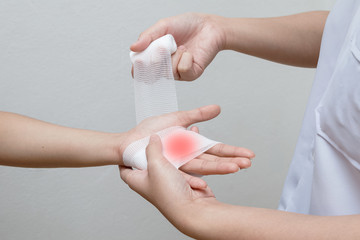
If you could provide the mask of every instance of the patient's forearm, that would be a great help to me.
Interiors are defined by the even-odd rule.
[[[69,128],[48,123],[16,114],[4,112],[0,112],[0,164],[4,165],[22,167],[78,167],[95,166],[115,164],[120,164],[118,149],[116,144],[120,145],[122,138],[122,134],[115,134]]]

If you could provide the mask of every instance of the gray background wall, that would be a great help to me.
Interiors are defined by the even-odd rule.
[[[124,132],[135,126],[132,80],[130,76],[129,46],[141,32],[161,18],[190,11],[210,13],[231,17],[263,17],[285,15],[309,10],[330,9],[335,0],[230,0],[226,1],[184,0],[180,1],[154,0],[117,1],[83,0],[2,0],[0,4],[0,110],[18,113],[65,126],[111,132]],[[233,204],[271,208],[277,207],[286,173],[292,156],[315,70],[285,66],[228,51],[220,53],[200,79],[191,83],[177,83],[180,109],[184,110],[215,103],[222,107],[222,113],[217,119],[199,125],[201,132],[212,139],[252,149],[257,155],[251,168],[232,175],[205,177],[219,200]],[[117,166],[79,169],[29,169],[0,167],[0,239],[164,239],[186,239],[152,206],[132,191],[120,180]]]

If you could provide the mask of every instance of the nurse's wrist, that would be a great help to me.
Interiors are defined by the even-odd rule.
[[[216,216],[216,212],[222,203],[221,203],[214,198],[202,198],[191,201],[187,204],[175,207],[171,213],[167,217],[170,222],[180,231],[185,234],[193,238],[198,239],[211,239],[211,236],[214,236],[215,232],[220,230],[216,228],[208,227],[214,225],[214,218]]]
[[[246,21],[248,21],[244,18],[223,18],[219,23],[221,24],[221,28],[223,29],[224,40],[223,45],[223,49],[221,50],[230,50],[239,51],[237,50],[244,48],[240,46],[242,45],[246,45],[242,43],[243,40],[249,37],[249,36],[244,37],[243,34],[244,30],[246,30]]]

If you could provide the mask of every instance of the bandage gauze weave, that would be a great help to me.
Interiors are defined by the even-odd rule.
[[[152,42],[147,49],[139,53],[130,52],[130,57],[134,67],[134,83],[135,97],[136,119],[138,124],[146,118],[172,112],[178,111],[175,83],[172,72],[171,54],[175,52],[177,47],[173,37],[169,34]],[[218,143],[207,138],[197,133],[187,130],[180,126],[174,126],[155,133],[160,136],[162,143],[164,156],[177,168],[201,154]],[[123,154],[124,164],[139,169],[147,169],[147,163],[145,149],[149,142],[150,135],[132,143],[126,148]]]
[[[178,111],[178,108],[175,83],[172,72],[171,54],[175,52],[177,48],[175,41],[171,35],[167,35],[152,42],[147,49],[139,53],[131,52],[130,57],[134,67],[134,80],[135,98],[136,120],[138,125],[143,120],[151,116],[155,116]]]

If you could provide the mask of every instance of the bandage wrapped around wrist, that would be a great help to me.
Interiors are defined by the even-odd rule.
[[[176,94],[175,82],[172,71],[171,56],[177,48],[174,38],[170,35],[166,35],[154,41],[142,52],[136,53],[131,51],[130,57],[134,67],[134,80],[136,119],[138,124],[143,120],[150,117],[178,111],[177,97]],[[167,159],[177,168],[198,156],[219,142],[217,142],[209,139],[195,132],[187,130],[183,127],[179,126],[174,126],[157,132],[161,139],[163,147],[163,156]],[[147,163],[145,151],[148,144],[150,136],[147,136],[132,143],[126,148],[123,154],[123,160],[125,165],[141,169],[147,169]]]

